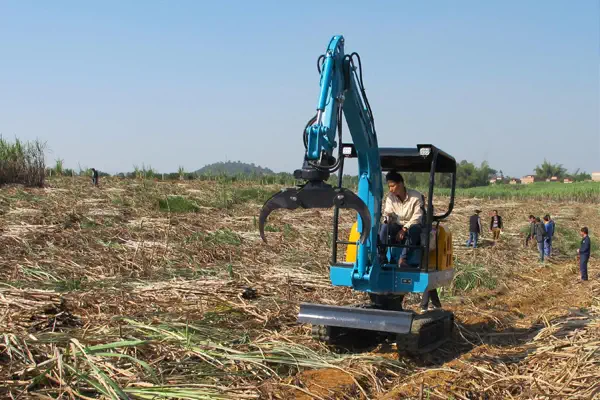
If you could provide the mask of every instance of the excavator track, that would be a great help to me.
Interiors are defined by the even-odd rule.
[[[311,334],[312,339],[341,350],[354,350],[363,349],[369,346],[376,345],[382,338],[382,333],[375,331],[331,326],[317,325],[312,325]]]
[[[431,351],[439,347],[451,338],[454,325],[454,317],[451,312],[443,310],[432,310],[414,317],[410,333],[406,334],[398,334],[396,337],[396,343],[399,355],[420,355]]]
[[[360,347],[377,342],[385,341],[396,342],[397,350],[400,355],[417,356],[430,352],[439,347],[451,338],[454,325],[454,316],[451,312],[439,309],[430,311],[423,314],[415,314],[412,321],[410,332],[401,334],[394,334],[390,332],[385,332],[321,325],[312,325],[311,335],[314,340],[322,342],[329,346],[344,348],[353,348]]]
[[[311,331],[311,335],[312,339],[318,341],[323,342],[328,345],[334,345],[339,337],[340,333],[340,328],[331,326],[313,325]]]

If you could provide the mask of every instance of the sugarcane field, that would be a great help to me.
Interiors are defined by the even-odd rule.
[[[0,171],[0,400],[600,400],[600,76],[597,71],[600,42],[600,0],[559,1],[299,2],[171,0],[167,1],[40,2],[0,0]]]
[[[42,189],[9,184],[0,190],[0,296],[2,339],[0,343],[0,391],[3,398],[143,398],[302,399],[489,398],[596,398],[600,390],[600,291],[597,260],[591,261],[589,282],[578,285],[575,253],[578,243],[573,234],[585,221],[595,233],[600,227],[598,201],[528,201],[459,197],[447,223],[453,232],[456,272],[451,285],[440,290],[444,307],[454,312],[456,328],[451,340],[436,351],[418,358],[400,357],[390,344],[365,343],[362,349],[336,350],[310,339],[310,327],[295,322],[299,303],[349,304],[365,301],[365,294],[329,285],[328,272],[331,210],[309,210],[274,213],[267,226],[268,244],[261,242],[255,221],[264,201],[281,187],[249,182],[234,182],[104,178],[99,188],[91,185],[88,177],[49,177]],[[540,266],[535,250],[522,245],[528,214],[548,211],[559,227],[552,261]],[[494,247],[488,234],[484,235],[476,249],[466,247],[467,227],[464,221],[476,207],[486,211],[496,207],[504,218],[505,230]],[[347,236],[355,217],[350,211],[341,214],[340,236]],[[406,309],[415,309],[419,302],[418,294],[404,299]]]

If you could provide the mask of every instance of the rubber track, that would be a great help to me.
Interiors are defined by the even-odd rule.
[[[417,355],[429,352],[439,347],[451,338],[454,325],[454,317],[452,313],[444,310],[435,310],[415,316],[410,333],[406,334],[397,335],[396,340],[397,347],[400,354]]]

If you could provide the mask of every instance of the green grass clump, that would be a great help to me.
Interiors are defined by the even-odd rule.
[[[203,237],[204,242],[216,245],[234,245],[236,246],[241,244],[241,239],[239,235],[232,231],[228,229],[222,229],[208,234]]]
[[[204,236],[203,233],[199,232],[194,232],[185,238],[184,241],[187,244],[202,240]]]
[[[268,191],[262,188],[251,187],[249,188],[243,188],[233,191],[233,196],[234,204],[239,204],[249,202],[255,202],[261,204],[265,202],[274,194],[272,191]]]
[[[458,290],[463,291],[469,291],[478,288],[494,289],[497,285],[497,279],[484,265],[476,263],[470,264],[457,263],[455,267],[456,272],[451,287],[452,292],[454,293]]]
[[[80,225],[82,229],[93,229],[98,227],[99,225],[99,224],[92,220],[87,220],[82,222],[81,221]]]
[[[579,229],[569,229],[562,226],[558,225],[552,242],[553,248],[563,255],[574,256],[581,245],[582,238],[581,238]],[[591,240],[591,253],[596,256],[600,255],[600,247],[593,237]]]
[[[552,244],[554,249],[558,250],[561,254],[572,255],[576,254],[577,250],[580,246],[581,242],[581,238],[577,230],[569,229],[564,227],[560,225],[557,225],[555,234],[553,238]]]
[[[12,195],[12,199],[25,201],[30,202],[39,202],[43,199],[41,197],[37,196],[22,190],[19,190],[13,197]]]
[[[185,238],[184,241],[187,244],[199,242],[211,245],[232,245],[236,246],[241,245],[241,239],[239,235],[233,231],[229,229],[222,229],[207,233],[201,232],[195,232]]]
[[[253,203],[263,204],[267,200],[274,194],[273,190],[267,190],[261,187],[237,187],[233,185],[224,184],[220,184],[217,189],[216,195],[209,200],[203,201],[203,205],[220,209],[228,209],[238,205]]]
[[[283,235],[286,240],[290,240],[298,238],[300,236],[299,234],[290,224],[286,223],[283,228]]]
[[[122,197],[118,196],[120,197],[112,197],[111,199],[111,203],[116,206],[125,207],[130,207],[132,204],[129,198]]]
[[[85,284],[87,280],[84,276],[84,278],[73,277],[68,279],[58,281],[54,286],[54,289],[59,292],[68,292],[80,290],[85,287]]]
[[[161,211],[176,213],[184,213],[197,212],[200,210],[200,206],[191,200],[185,198],[181,196],[168,196],[164,199],[159,199],[158,204]]]

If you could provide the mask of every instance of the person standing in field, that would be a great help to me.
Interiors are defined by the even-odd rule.
[[[581,227],[580,234],[582,238],[580,247],[577,251],[578,255],[580,271],[580,279],[578,283],[580,283],[584,281],[588,281],[588,273],[587,269],[591,251],[591,242],[589,236],[589,232],[587,227]]]
[[[546,213],[547,218],[548,216],[549,221],[552,225],[553,229],[555,228],[555,222],[548,213],[547,215]]]
[[[472,215],[469,219],[469,238],[466,244],[467,248],[473,243],[473,248],[476,248],[479,236],[482,231],[481,226],[481,221],[479,216],[480,210],[475,210],[475,214]]]
[[[552,242],[555,229],[554,221],[552,221],[548,213],[544,217],[544,224],[546,232],[546,236],[544,240],[544,249],[545,257],[547,258],[551,256],[552,248]]]
[[[98,172],[95,168],[91,168],[92,174],[92,182],[94,186],[98,186]]]
[[[490,224],[490,230],[493,234],[493,236],[494,244],[500,238],[500,234],[503,228],[502,217],[498,215],[498,211],[494,209]]]
[[[528,218],[529,222],[529,229],[527,235],[526,233],[525,247],[529,247],[529,242],[534,238],[535,232],[535,223],[536,221],[534,216],[530,214]]]
[[[535,220],[534,232],[534,236],[537,243],[537,247],[539,252],[539,260],[542,264],[544,261],[544,241],[547,235],[544,224],[543,224],[538,216]]]

